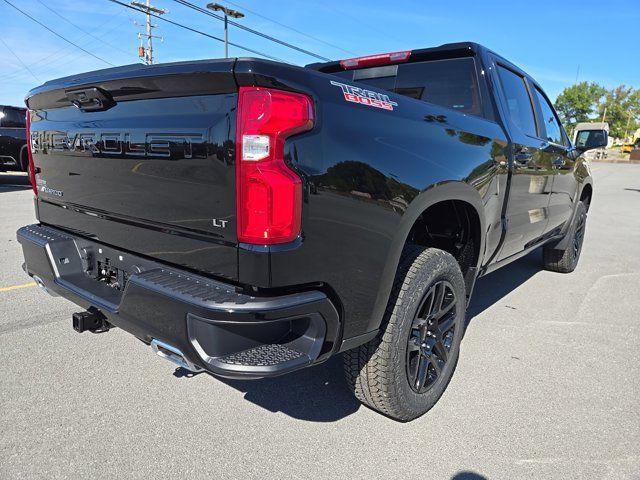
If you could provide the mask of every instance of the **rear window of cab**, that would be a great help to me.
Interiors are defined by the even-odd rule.
[[[483,113],[474,59],[469,57],[417,62],[351,70],[333,73],[335,75],[354,82],[363,83],[381,89],[455,110],[467,114],[482,116]]]

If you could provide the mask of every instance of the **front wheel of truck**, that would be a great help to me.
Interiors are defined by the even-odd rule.
[[[344,363],[346,378],[356,397],[364,404],[398,421],[410,421],[422,415],[432,408],[444,392],[455,370],[465,323],[466,293],[464,279],[458,263],[452,255],[439,249],[410,245],[405,250],[401,259],[391,295],[379,335],[371,342],[344,353]]]
[[[543,248],[543,260],[545,269],[551,271],[563,273],[570,273],[574,271],[577,266],[580,256],[583,244],[586,227],[587,213],[587,209],[584,202],[580,201],[577,206],[577,210],[569,230],[566,234],[569,240],[567,246],[562,250],[555,249],[553,246],[545,245]]]

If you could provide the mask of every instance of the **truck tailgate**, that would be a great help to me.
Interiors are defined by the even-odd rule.
[[[123,67],[52,81],[31,92],[27,102],[31,110],[31,138],[37,186],[39,220],[132,252],[226,278],[237,279],[234,137],[237,89],[233,76],[233,61],[193,62],[146,67],[137,66]]]

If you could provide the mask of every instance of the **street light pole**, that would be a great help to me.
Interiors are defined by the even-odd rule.
[[[207,8],[215,11],[219,11],[223,12],[224,16],[225,52],[225,58],[228,58],[228,17],[230,16],[234,18],[240,18],[244,17],[244,14],[236,10],[231,9],[217,3],[207,3]]]

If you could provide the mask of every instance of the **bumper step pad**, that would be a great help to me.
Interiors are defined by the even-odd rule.
[[[187,275],[176,272],[167,268],[163,268],[137,274],[139,283],[145,282],[146,286],[161,290],[164,289],[168,292],[181,295],[193,302],[200,303],[243,305],[254,300],[254,297],[236,292],[234,288],[220,282],[194,275]]]
[[[264,367],[275,366],[287,362],[300,359],[306,355],[284,345],[278,344],[271,344],[267,345],[262,345],[246,350],[228,355],[217,359],[219,362],[234,365],[241,365],[251,367]]]

